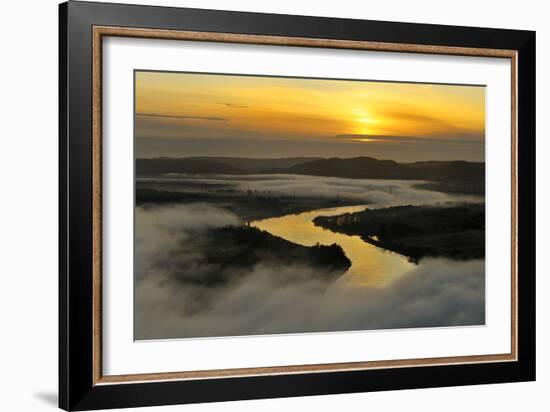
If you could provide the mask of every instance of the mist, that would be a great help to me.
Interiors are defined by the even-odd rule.
[[[406,144],[406,137],[401,145],[382,135],[382,140],[364,143],[338,137],[310,139],[285,139],[278,135],[260,135],[257,131],[239,130],[230,135],[227,130],[216,126],[223,126],[226,122],[207,122],[208,130],[188,124],[175,127],[166,125],[148,124],[140,121],[136,133],[136,157],[145,158],[169,156],[174,157],[203,156],[227,156],[261,158],[278,158],[294,156],[342,157],[368,156],[406,162],[433,160],[457,160],[484,161],[484,140],[465,139],[458,135],[448,139],[438,139],[430,138],[416,139],[413,144]]]
[[[135,339],[146,339],[249,335],[258,334],[317,332],[377,329],[480,325],[485,323],[485,303],[484,260],[451,261],[441,258],[424,259],[407,274],[387,288],[352,288],[339,281],[329,284],[319,281],[318,271],[303,265],[290,266],[283,261],[258,264],[222,286],[210,287],[197,283],[196,279],[224,269],[223,267],[208,267],[203,264],[203,255],[197,238],[208,229],[241,223],[236,216],[220,208],[204,204],[136,208]],[[400,187],[402,197],[406,191],[411,191],[409,199],[421,202],[436,201],[432,194],[422,199],[407,183]],[[392,201],[392,193],[382,192],[377,199],[373,195],[379,191],[375,188],[367,193],[380,206]],[[297,191],[302,179],[272,179],[270,188],[291,184]],[[318,181],[315,189],[308,183],[311,190],[326,191],[334,179],[314,178]],[[364,194],[364,187],[359,184],[340,188],[347,193]],[[288,278],[300,278],[300,282],[283,282]]]
[[[387,207],[406,204],[415,205],[438,204],[450,202],[484,202],[484,196],[460,194],[453,194],[436,191],[421,189],[415,186],[426,182],[411,180],[372,179],[356,179],[284,174],[238,175],[226,175],[195,177],[188,177],[172,174],[171,178],[166,180],[177,187],[178,182],[183,184],[182,189],[187,181],[200,182],[198,181],[222,183],[241,191],[251,190],[265,193],[269,192],[273,195],[287,195],[299,197],[323,197],[331,199],[337,197],[355,202],[360,201],[368,204],[372,207]]]

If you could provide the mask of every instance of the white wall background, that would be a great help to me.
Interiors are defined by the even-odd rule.
[[[0,409],[8,411],[33,411],[55,410],[57,401],[57,78],[57,0],[28,0],[23,2],[3,2],[0,15],[1,50],[0,79],[0,180],[2,186],[0,206],[0,306],[1,343],[0,348]],[[539,213],[548,207],[549,195],[543,178],[550,176],[550,168],[546,156],[550,151],[549,134],[550,86],[550,29],[546,2],[535,0],[512,1],[506,0],[448,2],[433,0],[391,0],[380,2],[301,0],[281,0],[265,2],[250,0],[202,0],[160,1],[148,0],[148,4],[369,19],[525,29],[537,30],[537,162],[538,256],[537,269],[538,381],[534,383],[492,385],[451,388],[237,402],[142,409],[190,412],[232,411],[331,410],[361,411],[366,410],[388,410],[457,411],[490,409],[500,411],[547,411],[549,402],[545,392],[550,386],[550,305],[546,295],[550,292],[549,265],[543,258],[549,245],[543,242],[544,231],[550,230],[548,216]]]

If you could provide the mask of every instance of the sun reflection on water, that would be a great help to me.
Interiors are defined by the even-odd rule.
[[[361,211],[367,208],[366,204],[358,206],[349,206],[318,210],[255,221],[251,225],[274,235],[304,246],[313,246],[317,244],[328,245],[335,243],[341,246],[352,265],[344,275],[337,281],[353,287],[387,287],[412,269],[415,265],[408,261],[406,257],[383,249],[363,241],[359,236],[352,236],[334,232],[315,225],[312,220],[318,216],[331,216]]]

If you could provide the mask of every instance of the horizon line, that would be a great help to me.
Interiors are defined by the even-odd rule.
[[[144,160],[167,159],[175,160],[192,159],[232,159],[255,160],[280,160],[301,159],[324,160],[337,159],[341,160],[358,159],[371,159],[379,161],[390,161],[403,164],[416,163],[443,162],[453,162],[476,163],[487,163],[484,161],[475,161],[460,159],[434,160],[399,161],[391,159],[384,159],[368,156],[339,157],[337,156],[331,157],[309,156],[274,157],[257,157],[235,156],[225,156],[221,155],[211,156],[206,155],[204,156],[186,156],[182,157],[166,156],[144,157],[135,157],[135,160]]]

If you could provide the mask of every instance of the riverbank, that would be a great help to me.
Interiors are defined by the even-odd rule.
[[[233,213],[242,219],[243,223],[257,220],[305,212],[310,210],[331,208],[345,205],[362,204],[366,202],[357,199],[335,198],[273,193],[268,193],[264,191],[251,190],[245,191],[237,190],[221,186],[207,191],[203,189],[194,191],[176,190],[168,185],[164,189],[150,188],[151,185],[136,183],[136,206],[142,206],[146,207],[170,204],[206,203],[220,207]],[[160,188],[164,186],[157,185]]]
[[[400,206],[381,209],[368,210],[334,216],[319,216],[314,219],[314,224],[334,232],[360,236],[363,241],[390,251],[406,256],[416,262],[425,257],[445,257],[460,260],[483,258],[485,254],[485,208],[483,204],[463,204],[455,206]]]
[[[195,272],[184,268],[180,271],[179,281],[201,287],[217,288],[226,286],[254,273],[257,266],[261,265],[265,267],[297,267],[312,269],[307,271],[281,271],[284,275],[272,280],[276,283],[285,284],[312,280],[329,283],[335,280],[349,269],[351,262],[345,255],[341,247],[335,244],[329,245],[316,245],[309,247],[295,244],[253,227],[245,226],[226,226],[196,233],[194,237],[194,252],[201,255],[199,266],[209,269]]]

